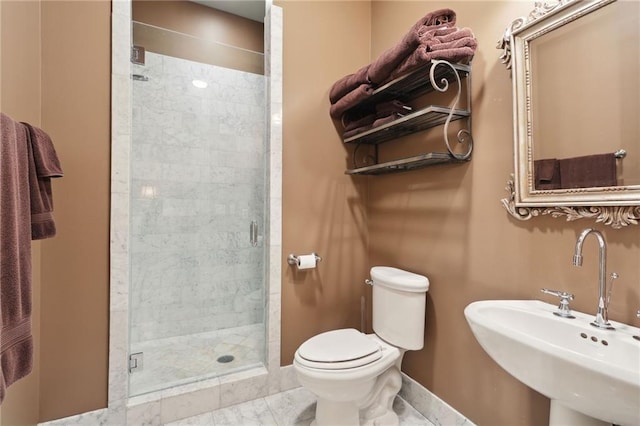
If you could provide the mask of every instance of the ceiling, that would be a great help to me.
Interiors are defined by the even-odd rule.
[[[265,0],[190,0],[196,3],[209,7],[247,18],[259,22],[264,22],[265,10]]]

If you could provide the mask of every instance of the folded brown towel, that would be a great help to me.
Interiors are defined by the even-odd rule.
[[[388,115],[389,116],[379,118],[373,123],[372,128],[375,128],[392,122],[402,117],[404,115],[395,113],[394,114]]]
[[[376,118],[383,118],[395,113],[406,115],[412,111],[411,107],[398,100],[390,100],[392,101],[383,102],[375,106],[376,114]]]
[[[418,68],[423,67],[431,61],[437,59],[442,59],[451,62],[459,62],[465,60],[471,60],[475,53],[476,48],[468,46],[434,51],[428,50],[426,46],[421,45],[396,68],[391,74],[387,81],[390,81]]]
[[[340,119],[345,112],[351,108],[357,105],[369,97],[373,93],[374,89],[368,84],[363,84],[339,99],[336,103],[331,105],[330,110],[330,116],[335,119]]]
[[[372,123],[365,125],[345,131],[342,136],[344,140],[371,129],[373,123]]]
[[[345,115],[343,118],[344,128],[345,132],[364,127],[365,126],[369,126],[374,122],[376,118],[376,114],[369,114],[361,118],[354,120],[344,119]]]
[[[560,171],[558,159],[542,159],[534,161],[534,177],[535,189],[541,190],[552,189],[556,189],[560,188]]]
[[[420,44],[420,37],[418,31],[411,31],[397,44],[392,47],[381,54],[371,65],[368,72],[368,79],[375,84],[383,82],[395,67]]]
[[[434,34],[434,38],[441,43],[445,43],[464,38],[475,38],[475,37],[471,29],[467,28],[461,28],[463,29],[455,28],[449,28],[450,31],[446,32],[439,31]]]
[[[63,173],[54,147],[49,135],[42,130],[27,123],[22,123],[27,129],[28,145],[30,160],[34,167],[30,168],[29,181],[31,208],[31,238],[35,240],[53,237],[57,233],[53,216],[53,204],[51,184],[51,178],[62,177]]]
[[[451,27],[455,25],[456,19],[456,13],[450,9],[440,9],[427,14],[417,21],[398,43],[385,51],[372,63],[368,71],[368,77],[369,81],[375,84],[381,83],[387,79],[392,71],[401,63],[401,61],[413,52],[420,42],[433,36],[435,31],[445,25]]]
[[[371,65],[366,65],[353,74],[350,74],[335,82],[330,91],[330,100],[331,104],[335,104],[338,100],[362,84],[370,83],[368,76],[368,70]]]
[[[1,317],[0,340],[0,403],[4,398],[7,387],[31,372],[33,362],[32,358],[33,344],[30,321],[32,307],[31,302],[31,247],[30,194],[29,183],[30,155],[26,127],[0,112],[0,275],[0,305]]]
[[[434,52],[456,49],[460,48],[467,47],[474,49],[474,52],[477,47],[477,39],[470,37],[466,37],[464,38],[457,39],[446,42],[440,42],[436,40],[436,42],[428,45],[427,50]],[[441,58],[433,57],[436,59],[443,59]]]
[[[453,10],[446,8],[436,10],[428,13],[421,18],[421,19],[417,21],[413,28],[424,26],[441,26],[445,25],[451,27],[455,26],[456,20],[456,14]]]
[[[617,172],[616,159],[614,153],[606,153],[558,160],[559,162],[561,188],[566,189],[577,188],[617,186]]]

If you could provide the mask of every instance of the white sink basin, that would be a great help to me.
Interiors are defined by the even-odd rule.
[[[631,336],[640,334],[640,329],[611,321],[616,330],[601,330],[589,325],[594,316],[574,311],[575,319],[562,318],[552,314],[557,306],[534,300],[489,300],[471,303],[465,309],[465,315],[474,335],[484,350],[505,370],[520,381],[552,400],[550,422],[554,424],[554,410],[580,413],[593,418],[619,425],[640,425],[640,342]]]

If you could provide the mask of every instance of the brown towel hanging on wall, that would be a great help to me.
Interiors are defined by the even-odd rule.
[[[0,114],[0,308],[1,313],[0,336],[0,402],[4,399],[6,388],[31,372],[33,360],[33,341],[31,333],[31,282],[31,247],[32,231],[35,238],[47,238],[55,233],[52,217],[51,187],[41,180],[63,175],[52,142],[40,129],[34,128],[34,138],[26,126],[13,120],[4,113]],[[46,221],[40,221],[42,213],[46,216]]]
[[[30,164],[34,167],[30,167],[30,179],[29,184],[31,199],[31,236],[33,240],[43,239],[55,236],[56,230],[53,215],[53,204],[51,184],[51,178],[62,177],[63,173],[54,147],[49,135],[40,129],[27,123],[22,123],[27,129],[29,144]]]

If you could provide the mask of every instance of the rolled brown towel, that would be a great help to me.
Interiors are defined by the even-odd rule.
[[[447,60],[450,62],[458,62],[464,60],[470,60],[475,53],[476,48],[467,46],[459,48],[446,49],[433,52],[434,51],[428,51],[424,45],[421,45],[396,68],[391,74],[387,81],[389,81],[399,77],[407,73],[424,66],[434,59],[440,59]]]
[[[464,38],[458,39],[447,42],[434,43],[427,46],[427,50],[434,52],[461,48],[466,46],[475,50],[477,47],[477,39],[470,37],[466,37]],[[436,56],[432,59],[443,59]]]
[[[441,40],[442,38],[451,34],[457,31],[457,28],[439,28],[427,31],[424,35],[420,40],[420,46],[424,46],[427,50],[431,50],[431,46],[438,45],[443,43]]]
[[[456,15],[454,11],[450,9],[440,9],[435,11],[430,12],[417,21],[398,43],[385,51],[372,63],[368,71],[368,78],[371,83],[378,84],[386,80],[390,74],[401,62],[405,58],[412,53],[422,40],[433,35],[428,32],[435,30],[444,26],[451,27],[455,26],[456,19]]]
[[[405,115],[411,112],[412,108],[398,100],[390,100],[392,101],[383,102],[375,106],[376,112],[376,118],[382,118],[390,115],[396,113]]]
[[[428,13],[415,23],[413,29],[421,26],[441,26],[445,25],[451,27],[455,26],[456,20],[456,14],[453,10],[447,8],[439,9]]]
[[[358,70],[356,73],[348,75],[335,82],[330,91],[330,95],[329,95],[331,104],[335,104],[338,100],[362,84],[366,84],[370,82],[368,78],[368,70],[371,65],[366,65]]]
[[[443,37],[448,36],[458,31],[456,27],[451,28],[451,27],[425,27],[420,30],[419,37],[421,43],[433,38],[439,39]]]
[[[379,127],[392,122],[402,117],[404,115],[395,113],[384,117],[379,118],[373,123],[372,128],[374,128]]]
[[[355,120],[351,120],[344,116],[343,117],[343,123],[345,132],[348,131],[366,126],[370,127],[377,117],[376,118],[376,114],[369,114],[361,118]]]
[[[384,52],[372,63],[368,71],[368,77],[371,82],[375,84],[380,83],[385,80],[396,66],[420,44],[420,34],[416,31],[413,30],[406,34],[400,42]]]
[[[457,29],[459,28],[450,28],[454,31],[444,32],[440,31],[435,33],[434,36],[440,43],[445,43],[464,38],[475,38],[475,37],[471,29],[467,28]]]
[[[344,141],[345,140],[352,137],[356,135],[364,132],[372,128],[373,123],[369,123],[369,124],[355,128],[349,130],[344,132],[342,136]]]
[[[370,96],[374,90],[370,84],[362,84],[341,98],[335,103],[330,106],[330,116],[335,119],[340,119],[345,112],[357,105]]]

